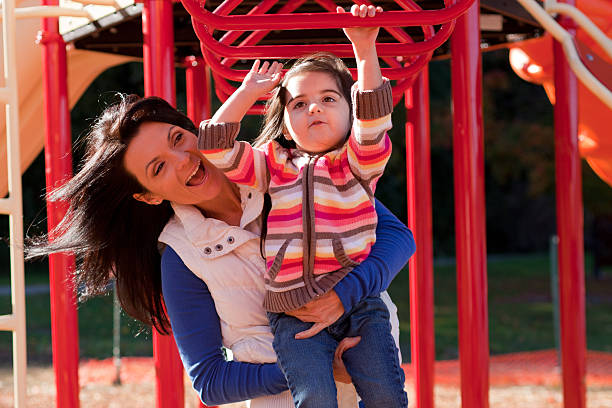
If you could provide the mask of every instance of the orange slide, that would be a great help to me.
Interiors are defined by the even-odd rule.
[[[610,122],[612,116],[612,112],[602,101],[579,82],[579,146],[581,154],[587,161],[594,171],[607,183],[612,186],[612,134]],[[547,34],[540,38],[515,43],[510,46],[510,62],[513,69],[523,80],[543,85],[551,102],[555,104],[554,69],[552,43],[552,35]],[[612,89],[612,60],[583,30],[578,30],[576,37],[576,43],[579,54],[583,63],[608,89]],[[608,0],[576,0],[576,7],[581,11],[603,31],[608,37],[612,37],[612,2]]]
[[[42,53],[40,46],[36,44],[37,33],[40,29],[40,18],[31,18],[17,21],[16,27],[18,40],[17,55],[19,111],[21,160],[21,171],[25,171],[43,148],[44,136],[43,98],[43,83],[41,63]],[[133,58],[103,53],[73,49],[67,52],[68,89],[69,107],[72,108],[89,85],[95,78],[108,68],[133,60]],[[6,138],[5,115],[0,115],[0,163],[6,162]],[[7,194],[7,165],[3,164],[0,168],[0,198]],[[26,7],[40,5],[39,0],[27,0],[19,3],[17,7]],[[4,72],[0,63],[0,73]]]

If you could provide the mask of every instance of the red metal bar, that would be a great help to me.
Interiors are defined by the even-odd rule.
[[[555,41],[553,46],[554,58],[554,77],[556,100],[554,111],[555,129],[556,204],[559,241],[558,255],[561,333],[562,368],[564,408],[586,408],[585,373],[586,375],[585,300],[582,185],[581,184],[581,161],[578,149],[578,94],[576,77],[570,69],[561,44]],[[572,20],[563,19],[559,22],[575,34]],[[574,5],[575,0],[564,0],[563,3]]]
[[[413,41],[411,37],[406,33],[404,29],[397,27],[382,26],[381,28],[387,31],[392,36],[400,42],[405,42],[412,43]],[[314,0],[329,12],[336,13],[336,3],[332,0]],[[419,11],[423,10],[419,6],[409,0],[397,3],[407,10],[414,11]],[[424,25],[426,26],[422,26],[426,38],[430,38],[434,35],[435,31],[432,26]],[[356,5],[374,5],[368,0],[355,0]]]
[[[186,89],[187,115],[197,126],[203,120],[211,118],[211,92],[212,86],[210,74],[210,69],[205,63],[202,58],[191,56],[185,59]],[[200,402],[200,408],[218,408],[215,406],[208,406]]]
[[[260,30],[251,32],[246,39],[241,42],[240,46],[256,44],[270,32],[269,30]],[[292,12],[303,4],[307,0],[289,0],[279,9],[279,13],[288,13]],[[231,44],[234,40],[238,38],[241,32],[229,31],[220,40],[219,42],[225,44]],[[222,62],[223,65],[232,66],[238,61],[237,59],[225,58]],[[262,14],[268,10],[261,9],[259,10]],[[254,9],[251,11],[255,11],[255,7]]]
[[[212,75],[215,81],[215,92],[220,101],[224,101],[237,89],[228,83],[226,79],[212,70]],[[403,94],[412,84],[414,77],[409,77],[397,82],[393,89],[393,104],[396,105],[400,101]],[[256,104],[249,109],[248,114],[254,115],[256,114],[264,114],[264,106],[260,104]],[[259,100],[264,100],[268,98],[264,97]]]
[[[407,179],[408,225],[414,233],[417,244],[416,254],[410,259],[410,307],[412,366],[414,370],[416,401],[416,408],[434,408],[434,363],[435,355],[434,322],[432,219],[429,107],[429,80],[428,69],[424,68],[411,87],[405,94],[406,118],[406,157]]]
[[[269,11],[279,0],[264,0],[252,8],[246,15],[263,14]],[[227,31],[219,41],[225,44],[231,44],[241,36],[245,31]],[[265,36],[270,30],[262,31],[258,31],[256,32],[262,34]],[[302,1],[300,4],[304,2]]]
[[[57,188],[72,176],[72,154],[69,105],[68,104],[66,54],[65,44],[59,32],[58,18],[42,18],[42,28],[38,37],[42,50],[45,126],[45,167],[47,192]],[[69,254],[54,254],[49,256],[50,303],[52,333],[52,345],[53,361],[56,383],[56,407],[79,408],[79,393],[78,370],[79,357],[78,336],[78,319],[76,307],[76,295],[71,276],[75,269],[74,256]],[[47,202],[48,229],[50,233],[49,239],[53,240],[52,231],[64,217],[68,207],[67,202]],[[57,6],[58,0],[43,0],[42,5]]]
[[[201,57],[186,57],[185,63],[186,77],[187,116],[197,125],[202,121],[211,117],[211,92],[212,86],[210,73],[210,69]]]
[[[172,105],[176,105],[174,57],[173,15],[172,0],[145,0],[142,16],[143,36],[144,36],[143,53],[145,92],[146,96],[158,96],[164,98]],[[161,335],[153,330],[153,348],[156,371],[156,407],[161,408],[184,408],[183,368],[173,336]]]
[[[242,1],[243,0],[224,0],[212,13],[223,16],[227,15],[233,11]]]
[[[201,45],[202,52],[207,62],[213,70],[216,84],[216,93],[222,101],[234,92],[235,88],[227,82],[227,79],[241,81],[248,70],[235,70],[230,67],[236,62],[236,58],[226,58],[221,61],[210,52],[211,48],[218,49],[220,45],[225,46],[229,45],[239,37],[242,31],[228,31],[218,42],[210,36],[211,28],[203,25],[192,19],[197,34],[204,40]],[[393,68],[383,68],[383,74],[391,79],[404,79],[394,87],[395,103],[399,101],[404,90],[410,86],[414,77],[431,58],[431,51],[417,57],[408,64],[401,65],[394,57],[382,58]],[[236,47],[232,47],[225,49],[235,52],[249,46],[253,46],[269,33],[269,30],[258,30],[253,32]],[[403,30],[391,27],[386,29],[400,42],[413,43],[412,39]],[[259,4],[249,11],[248,15],[261,14],[266,12],[277,0],[268,0]],[[278,10],[278,14],[291,13],[305,0],[290,0]],[[215,14],[225,15],[233,10],[234,2],[222,3],[215,11]],[[410,0],[402,0],[400,5],[407,10],[417,11],[421,8]],[[328,0],[316,0],[323,8],[335,13],[335,4]],[[430,40],[436,34],[432,26],[422,25],[426,40]],[[261,114],[264,110],[259,104],[249,110],[250,114]],[[291,56],[296,56],[295,47],[287,47],[286,51],[291,52]],[[352,56],[351,46],[339,45],[347,48],[347,56]],[[370,4],[368,0],[360,0],[357,4]],[[443,30],[443,37],[447,38],[450,33]],[[399,44],[385,44],[383,48],[390,46],[395,47]],[[310,51],[314,51],[317,47],[307,46]],[[212,47],[208,47],[208,42],[212,42]],[[436,44],[428,43],[430,48]],[[398,55],[395,51],[389,55]],[[277,45],[274,49],[279,49]]]
[[[143,34],[144,39],[143,48],[143,59],[145,67],[145,95],[150,96],[155,95],[163,98],[174,105],[176,100],[175,89],[174,56],[174,42],[172,0],[145,0],[142,16]]]
[[[192,22],[197,35],[201,42],[215,54],[226,57],[255,59],[256,58],[272,58],[276,59],[287,58],[293,58],[298,55],[303,55],[315,52],[329,52],[341,57],[353,57],[353,52],[350,44],[332,44],[296,45],[250,46],[230,46],[220,43],[209,33],[206,25],[194,18]],[[433,37],[417,43],[383,43],[377,44],[377,51],[379,56],[406,56],[423,54],[431,52],[444,43],[450,36],[454,27],[454,22],[444,23]],[[260,17],[258,16],[246,16],[250,17]]]
[[[204,9],[197,0],[181,0],[184,6],[188,12],[200,22],[214,29],[247,31],[255,28],[265,30],[277,30],[318,29],[359,26],[399,27],[404,26],[439,25],[453,20],[462,15],[476,0],[459,0],[453,5],[451,0],[445,0],[446,7],[438,10],[408,11],[394,11],[384,12],[379,16],[368,19],[361,19],[353,16],[348,13],[342,14],[328,13],[322,19],[322,13],[301,13],[254,15],[250,16],[240,15],[222,16]]]
[[[239,46],[255,45],[271,31],[267,30],[258,30],[251,33],[246,39],[241,42]],[[305,2],[305,0],[288,0],[278,11],[278,13],[291,13]],[[411,37],[402,29],[391,28],[385,28],[397,39],[401,42],[412,42]],[[220,43],[230,45],[240,36],[242,32],[234,31],[228,31],[219,41]],[[268,11],[272,4],[262,2],[258,5],[249,11],[248,15],[255,14],[262,14]],[[331,12],[335,12],[337,4],[330,0],[316,0],[322,7]],[[435,32],[432,26],[422,26],[427,39],[431,38]],[[221,61],[222,65],[230,67],[239,60],[226,58]],[[395,58],[388,57],[383,59],[392,66],[399,67],[400,65]],[[404,0],[408,3],[403,6],[410,10],[421,10],[418,6],[408,2],[411,0]],[[366,0],[360,3],[368,4],[372,4]]]
[[[488,395],[489,386],[487,284],[486,244],[484,182],[484,152],[482,112],[482,69],[480,51],[479,6],[478,0],[465,15],[458,19],[451,41],[452,96],[454,114],[453,118],[454,170],[458,312],[462,407],[485,408],[489,406]]]
[[[430,61],[430,54],[424,54],[417,57],[415,61],[409,65],[396,68],[382,68],[381,70],[384,76],[392,80],[404,79],[407,77],[415,77],[425,65]],[[233,69],[223,64],[214,56],[210,52],[205,44],[201,42],[201,51],[207,63],[216,74],[222,75],[222,77],[235,81],[241,81],[249,71]],[[350,70],[355,79],[357,75],[357,70],[351,68]],[[193,29],[197,32],[203,27],[195,25]],[[286,58],[293,58],[299,54],[295,54]],[[277,58],[275,57],[264,57],[267,58]],[[352,57],[352,54],[346,57]],[[283,72],[287,72],[286,68]]]
[[[193,22],[194,27],[202,43],[203,53],[209,49],[218,54],[229,57],[258,58],[290,58],[300,55],[323,50],[335,53],[341,57],[353,56],[351,46],[342,44],[326,45],[285,46],[246,46],[246,41],[253,43],[259,38],[267,33],[266,29],[259,31],[237,47],[227,46],[228,42],[235,38],[236,32],[228,32],[220,41],[216,41],[210,34],[211,27],[198,22],[196,17]],[[421,54],[415,63],[413,69],[417,73],[431,57],[431,53],[449,37],[453,27],[453,22],[444,25],[438,33],[434,35],[433,27],[426,25],[422,26],[426,39],[423,43],[414,44],[408,35],[401,30],[394,28],[389,28],[391,34],[402,42],[407,42],[407,44],[379,44],[379,56],[391,56]],[[238,80],[244,76],[244,72],[234,72],[226,67],[220,66],[213,61],[208,51],[207,61],[215,71],[222,70],[224,76]],[[395,77],[399,78],[412,75],[411,67],[398,68],[400,69],[383,70],[385,75],[390,78]],[[322,6],[334,14],[316,13],[321,17],[327,18],[331,15],[335,15],[335,7],[330,8],[329,2],[322,0],[318,0]],[[418,6],[409,0],[404,0],[401,6],[408,10],[421,10]],[[186,4],[186,7],[194,7],[191,11],[194,16],[206,11],[193,4]],[[280,11],[282,15],[293,10],[284,6]],[[221,13],[219,11],[225,3],[223,3],[214,13],[223,14],[230,11],[225,10]],[[250,15],[265,11],[265,6],[257,12],[251,10]]]

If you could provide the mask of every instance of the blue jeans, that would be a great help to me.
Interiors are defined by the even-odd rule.
[[[344,352],[343,357],[346,368],[365,407],[379,408],[408,407],[407,395],[404,390],[404,373],[398,360],[398,351],[392,336],[388,309],[379,297],[368,297],[326,329],[311,338],[298,340],[294,338],[295,334],[311,327],[312,323],[306,323],[283,313],[267,313],[274,336],[273,346],[278,358],[278,362],[287,380],[296,408],[337,408],[336,391],[332,367],[333,356],[339,341],[346,337],[361,336],[361,341],[354,347]]]

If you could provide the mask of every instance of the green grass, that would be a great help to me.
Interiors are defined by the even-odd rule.
[[[491,354],[555,348],[548,254],[535,255],[522,255],[490,258],[488,264],[489,338]],[[457,329],[457,301],[454,265],[436,265],[434,269],[435,325],[436,359],[449,359],[458,357]],[[112,356],[112,296],[102,296],[78,305],[79,329],[79,353],[82,358],[104,358]],[[607,270],[602,280],[595,282],[587,271],[586,285],[587,301],[587,345],[590,350],[612,351],[612,270]],[[51,362],[51,340],[49,294],[26,296],[29,362],[44,364]],[[409,273],[405,269],[395,279],[389,291],[399,309],[403,357],[408,362],[410,351]],[[121,337],[121,355],[152,355],[150,330],[136,337],[142,326],[122,314]],[[26,280],[28,284],[47,284],[48,272],[41,266],[27,265]],[[3,332],[0,336],[0,365],[9,364],[11,357],[11,335]],[[10,296],[0,296],[0,314],[11,313]],[[4,274],[0,281],[0,286],[9,284],[8,278]],[[586,270],[590,272],[590,260],[587,256]]]
[[[547,254],[491,257],[487,264],[488,286],[489,342],[491,354],[497,354],[555,348],[555,338],[549,262]],[[454,265],[436,266],[434,268],[434,282],[435,346],[437,359],[450,359],[458,357],[458,337],[456,271]],[[587,347],[592,350],[612,351],[612,271],[608,270],[605,278],[599,281],[592,280],[590,273],[591,259],[587,257],[586,267],[587,321]],[[389,291],[394,301],[398,306],[400,315],[401,345],[404,360],[408,360],[410,354],[409,277],[408,271],[404,269],[394,281]]]
[[[113,301],[112,296],[102,296],[80,303],[77,308],[79,331],[79,354],[81,358],[106,358],[112,356],[113,322]],[[50,302],[50,295],[46,294],[26,295],[27,342],[28,362],[35,364],[49,364],[52,360]],[[142,333],[138,334],[143,329],[140,324],[122,313],[120,333],[121,351],[122,355],[139,356],[147,356],[152,354],[151,331],[147,330]],[[11,364],[12,346],[11,334],[6,332],[0,332],[0,365]],[[48,271],[34,269],[26,272],[26,279],[27,285],[48,283]],[[9,296],[0,296],[0,314],[11,313],[11,301]]]

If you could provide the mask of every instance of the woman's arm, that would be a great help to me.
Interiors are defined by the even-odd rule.
[[[249,399],[264,395],[276,394],[287,389],[286,381],[277,364],[256,364],[226,361],[222,349],[220,323],[212,297],[205,283],[191,272],[172,248],[167,247],[162,256],[162,289],[168,315],[183,364],[201,400],[208,405],[225,404]]]
[[[361,264],[357,266],[339,282],[335,285],[334,290],[342,302],[345,311],[351,310],[353,306],[368,296],[376,295],[387,289],[391,282],[408,261],[416,249],[415,242],[411,231],[377,199],[375,206],[378,218],[376,233],[376,242],[372,247],[369,255]]]

